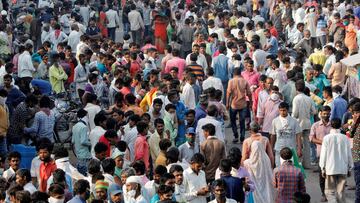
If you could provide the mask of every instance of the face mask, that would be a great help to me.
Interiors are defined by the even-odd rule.
[[[271,100],[276,101],[279,99],[279,95],[275,93],[272,93],[270,96]]]
[[[48,198],[48,202],[51,203],[64,203],[64,199],[65,201],[64,197],[63,199],[57,199],[53,197],[49,197],[51,198]]]
[[[346,21],[344,22],[343,23],[344,26],[348,26],[349,24],[350,23]]]
[[[194,143],[195,139],[194,141],[194,138],[187,138],[189,137],[186,138],[187,142],[192,143]]]
[[[335,98],[339,96],[339,94],[334,92],[332,94],[333,98]]]
[[[128,197],[134,198],[136,194],[136,190],[130,190],[127,194],[130,196]]]

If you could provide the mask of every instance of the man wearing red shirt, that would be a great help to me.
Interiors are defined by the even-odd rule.
[[[149,146],[147,142],[146,138],[148,131],[148,124],[142,121],[141,121],[137,123],[137,130],[139,134],[135,141],[134,149],[135,153],[135,160],[133,161],[141,160],[145,163],[146,169],[149,169],[149,157],[150,155],[149,150]]]
[[[116,131],[111,129],[112,130],[107,130],[104,135],[103,135],[99,138],[99,142],[101,142],[105,144],[108,148],[106,152],[106,157],[110,157],[111,153],[110,154],[111,150],[111,145],[115,145],[116,144],[118,140],[118,136]]]
[[[47,182],[50,177],[52,174],[57,168],[55,161],[51,158],[51,154],[53,147],[53,145],[49,139],[45,138],[44,138],[39,141],[39,143],[37,147],[39,159],[41,160],[41,163],[39,169],[40,170],[38,179],[39,183],[39,191],[42,192],[46,192],[47,190]]]
[[[259,92],[263,90],[264,86],[267,76],[265,75],[261,75],[259,81],[259,87],[256,89],[252,95],[252,101],[253,99],[252,108],[253,114],[256,120],[257,120],[256,116],[257,112],[258,100]]]

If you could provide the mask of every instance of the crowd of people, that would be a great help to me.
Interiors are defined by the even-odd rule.
[[[1,0],[0,5],[0,170],[0,202],[23,203],[35,202],[64,203],[158,203],[162,202],[217,203],[329,202],[347,203],[346,189],[355,190],[355,202],[360,203],[360,78],[358,49],[360,44],[360,0],[320,0],[316,1],[266,0],[206,0],[151,0],[113,1],[75,0],[71,1],[39,0]],[[76,122],[66,121],[70,131],[69,148],[65,147],[64,140],[59,139],[58,122],[58,101],[75,104]],[[321,198],[309,196],[305,183],[308,173],[317,173],[319,178],[317,192]],[[36,156],[32,157],[31,166],[21,167],[28,156],[26,152],[16,150],[19,145],[36,149]],[[355,179],[355,185],[346,182]]]

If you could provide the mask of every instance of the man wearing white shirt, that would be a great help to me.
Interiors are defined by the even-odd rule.
[[[349,140],[345,135],[340,133],[341,124],[341,120],[336,118],[336,119],[331,120],[331,128],[330,133],[323,138],[320,156],[319,165],[323,175],[325,178],[325,193],[326,197],[329,202],[345,202],[345,196],[344,192],[346,181],[347,176],[351,171],[354,166],[350,144]]]
[[[304,7],[305,7],[305,4],[300,4],[302,3],[298,2],[295,4],[296,8],[294,14],[295,25],[298,25],[296,24],[304,22],[305,15],[306,15]]]
[[[200,153],[196,153],[192,158],[190,167],[183,171],[183,181],[185,188],[185,199],[186,199],[188,203],[206,203],[206,197],[209,193],[209,189],[206,182],[205,173],[202,169],[202,165],[203,165],[205,161],[204,157]]]
[[[108,5],[109,9],[106,13],[106,15],[108,22],[107,26],[108,30],[109,36],[114,42],[115,40],[115,31],[118,26],[119,28],[120,23],[120,19],[118,14],[117,11],[114,10],[112,5],[110,4]]]
[[[263,71],[264,67],[266,64],[266,58],[268,55],[268,53],[261,49],[260,48],[261,46],[259,42],[255,41],[253,43],[252,41],[250,48],[253,52],[253,58],[252,56],[254,63],[254,67],[256,71],[261,72]]]
[[[98,143],[101,136],[105,134],[106,130],[105,130],[107,118],[106,118],[105,114],[101,113],[97,113],[94,118],[95,128],[90,131],[89,138],[91,145],[91,153],[94,158],[95,154],[94,148],[96,144],[97,143]]]
[[[197,64],[202,66],[204,71],[207,70],[208,66],[207,61],[205,56],[199,52],[200,50],[200,46],[198,44],[194,44],[192,48],[192,53],[188,54],[186,58],[186,63],[187,65],[191,64],[190,55],[194,53],[198,55],[196,63],[197,63]]]
[[[94,121],[95,115],[99,113],[101,111],[101,107],[98,105],[97,104],[97,96],[94,94],[88,93],[85,95],[86,97],[85,99],[87,103],[85,107],[84,106],[84,110],[88,112],[87,116],[89,125],[89,129],[91,130],[95,128],[95,124]]]
[[[78,28],[77,24],[73,24],[71,27],[71,31],[68,37],[68,42],[67,42],[68,44],[71,48],[73,54],[75,54],[77,50],[77,46],[80,42],[80,36],[81,36],[79,32],[79,26]]]
[[[207,71],[207,78],[202,84],[202,89],[204,90],[208,89],[212,87],[216,89],[217,90],[221,90],[223,93],[223,86],[220,79],[216,77],[214,77],[214,72],[213,68],[209,67]]]
[[[131,5],[131,10],[128,14],[128,18],[130,23],[130,29],[132,34],[132,38],[133,42],[136,42],[136,44],[141,44],[142,38],[141,40],[142,34],[141,30],[145,30],[145,28],[143,20],[139,11],[137,11],[135,3]]]
[[[195,92],[193,87],[191,86],[196,82],[196,78],[190,76],[192,75],[188,74],[186,76],[186,83],[183,88],[181,96],[185,106],[189,109],[195,109],[196,105],[195,96]]]
[[[140,116],[136,115],[133,115],[129,117],[129,121],[127,125],[124,126],[124,128],[120,129],[121,140],[125,141],[127,144],[130,151],[130,161],[133,162],[135,157],[135,149],[134,147],[136,139],[138,135],[138,132],[136,126],[137,122],[140,121]]]
[[[29,93],[30,92],[30,88],[29,85],[33,77],[33,74],[36,70],[33,65],[32,60],[30,53],[32,51],[33,47],[34,46],[30,44],[26,44],[25,47],[25,51],[21,54],[19,55],[18,62],[18,77],[19,77],[21,81],[20,86],[20,90],[25,94]]]
[[[28,193],[32,194],[37,191],[37,190],[33,184],[32,184],[30,171],[27,169],[19,169],[16,173],[16,183],[21,186],[22,186],[24,190],[30,192]]]
[[[225,194],[226,192],[226,186],[227,188],[225,181],[221,179],[217,180],[215,180],[213,184],[212,183],[213,193],[215,197],[216,198],[208,203],[236,203],[236,200],[228,198],[227,199]]]
[[[199,120],[197,125],[196,132],[196,144],[202,144],[206,139],[203,132],[202,127],[207,124],[212,124],[215,126],[216,130],[215,136],[220,140],[224,142],[225,141],[225,137],[222,128],[222,123],[216,120],[216,117],[218,113],[218,110],[216,106],[214,105],[210,105],[207,109],[207,113],[208,115],[206,117]]]
[[[253,13],[254,17],[251,19],[254,21],[254,25],[258,24],[258,22],[265,22],[265,19],[262,17],[261,16],[259,11],[257,10],[256,9]]]

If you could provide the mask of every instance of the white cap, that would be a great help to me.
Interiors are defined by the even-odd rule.
[[[136,183],[141,184],[141,180],[140,176],[131,176],[126,179],[126,184],[131,183]]]
[[[6,10],[2,10],[1,13],[1,15],[7,15],[7,11]]]

